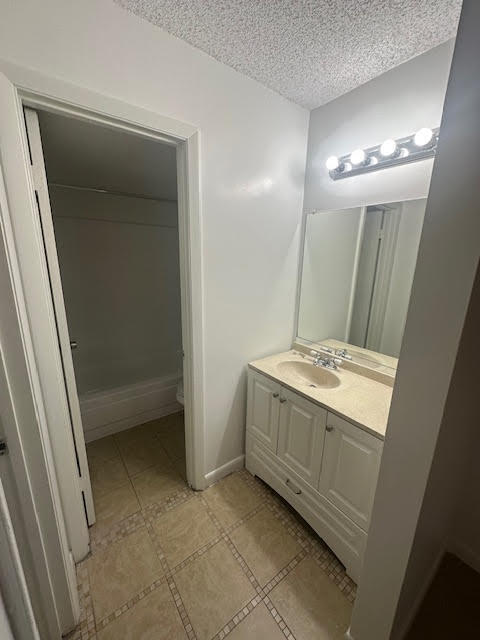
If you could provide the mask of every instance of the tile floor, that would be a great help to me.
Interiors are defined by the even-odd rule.
[[[70,640],[194,640],[209,640],[259,638],[263,640],[332,640],[342,638],[348,626],[356,588],[337,559],[308,526],[263,483],[243,470],[227,477],[203,492],[194,492],[186,486],[183,414],[175,414],[88,444],[87,449],[98,522],[91,529],[91,554],[77,568],[82,614],[80,624],[69,636]]]

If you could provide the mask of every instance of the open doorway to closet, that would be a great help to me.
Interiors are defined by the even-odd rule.
[[[86,518],[94,545],[120,527],[133,527],[142,510],[184,490],[187,482],[185,447],[182,332],[176,146],[48,111],[25,109],[25,113],[43,241],[45,249],[78,471]]]

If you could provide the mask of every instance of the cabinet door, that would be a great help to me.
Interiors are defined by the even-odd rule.
[[[260,374],[253,370],[249,370],[248,379],[247,420],[247,429],[272,451],[276,453],[277,448],[278,426],[279,408],[280,384]]]
[[[329,412],[328,414],[323,458],[319,486],[319,492],[328,499],[359,526],[364,530],[368,530],[376,486],[383,445],[382,441],[361,429]]]
[[[282,387],[280,402],[280,410],[278,456],[301,477],[316,489],[318,484],[321,463],[327,412],[322,408],[312,403],[298,395]]]

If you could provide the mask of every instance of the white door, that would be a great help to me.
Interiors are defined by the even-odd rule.
[[[281,388],[279,384],[260,374],[253,370],[249,369],[248,376],[247,426],[247,429],[272,451],[276,453],[277,447],[278,426],[279,410],[279,401]]]
[[[324,450],[319,486],[319,491],[323,495],[364,530],[368,530],[376,487],[383,445],[382,441],[361,429],[333,414],[328,412]]]
[[[313,487],[317,488],[320,471],[324,441],[327,412],[322,408],[294,393],[282,388],[280,403],[280,413],[278,447],[278,456],[293,470]]]
[[[41,223],[41,229],[47,263],[54,308],[56,326],[63,370],[63,376],[67,395],[69,415],[75,448],[76,460],[80,486],[88,524],[92,525],[95,521],[95,515],[89,471],[87,460],[84,435],[74,371],[71,349],[71,345],[66,315],[51,211],[38,116],[34,110],[25,107],[25,119],[31,157],[31,169]]]

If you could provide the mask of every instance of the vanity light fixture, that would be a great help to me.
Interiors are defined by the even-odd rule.
[[[364,150],[362,149],[356,149],[351,153],[350,158],[351,164],[354,166],[358,166],[366,164],[366,163],[368,159],[366,154]]]
[[[415,133],[414,138],[414,144],[418,147],[424,147],[428,145],[432,142],[433,136],[433,131],[428,128],[423,128]]]
[[[394,139],[391,138],[384,141],[380,147],[380,152],[381,156],[386,157],[391,157],[395,154],[399,152],[398,145]]]
[[[326,166],[332,180],[338,180],[385,168],[396,166],[429,158],[434,157],[437,148],[439,128],[431,129],[425,127],[406,137],[397,139],[390,138],[385,140],[382,144],[363,149],[359,148],[350,153],[339,157],[331,155],[326,162]]]

